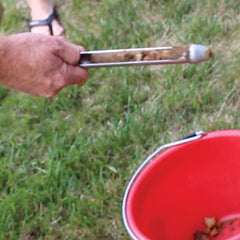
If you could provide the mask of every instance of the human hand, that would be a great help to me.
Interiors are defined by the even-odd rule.
[[[56,37],[32,33],[22,33],[0,38],[0,83],[10,88],[27,93],[32,95],[50,98],[54,96],[63,88],[71,84],[77,84],[85,82],[88,77],[88,70],[77,66],[77,64],[80,58],[80,52],[85,50],[82,46],[78,46],[70,43],[63,37]]]

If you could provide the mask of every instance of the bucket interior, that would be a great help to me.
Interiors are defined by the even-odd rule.
[[[143,170],[138,176],[130,189],[126,204],[126,215],[129,227],[137,238],[143,240],[147,239],[156,240],[193,240],[194,232],[205,229],[204,218],[213,216],[219,219],[234,216],[240,216],[240,130],[225,130],[223,131],[210,132],[198,140],[176,146],[166,150],[154,158]]]

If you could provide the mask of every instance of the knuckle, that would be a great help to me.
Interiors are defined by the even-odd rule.
[[[59,39],[55,39],[54,48],[55,53],[60,54],[63,50],[64,52],[64,49],[63,42]]]

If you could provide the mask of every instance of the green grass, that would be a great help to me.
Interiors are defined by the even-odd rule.
[[[196,43],[212,46],[214,57],[207,62],[195,65],[180,65],[92,69],[88,81],[82,86],[69,86],[52,99],[43,99],[30,96],[0,87],[0,231],[0,239],[43,239],[47,240],[58,239],[81,239],[116,240],[129,239],[122,222],[121,211],[122,197],[127,183],[139,164],[160,145],[179,139],[186,134],[199,130],[211,131],[222,129],[240,128],[240,56],[239,47],[240,25],[239,20],[240,2],[232,0],[175,1],[111,0],[102,1],[66,0],[59,4],[59,12],[66,31],[65,36],[72,42],[83,45],[89,50],[174,45]],[[2,0],[5,10],[1,27],[1,34],[11,34],[27,31],[28,10],[24,1]]]

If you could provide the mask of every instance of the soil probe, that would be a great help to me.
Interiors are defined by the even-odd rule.
[[[88,68],[91,67],[108,67],[119,66],[142,65],[147,65],[170,64],[197,63],[199,63],[208,60],[212,55],[210,47],[202,45],[196,44],[190,44],[190,45],[170,47],[143,48],[122,49],[104,50],[89,51],[81,52],[81,57],[79,62],[79,66]]]

